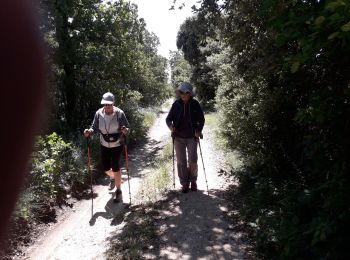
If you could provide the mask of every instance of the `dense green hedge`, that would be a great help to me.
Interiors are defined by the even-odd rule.
[[[239,191],[242,196],[241,214],[251,228],[258,254],[265,259],[346,259],[350,256],[346,246],[350,243],[349,223],[350,219],[349,203],[350,195],[350,162],[348,156],[350,148],[350,50],[350,2],[341,0],[301,1],[254,0],[242,1],[225,0],[220,7],[219,1],[203,0],[196,20],[204,19],[217,29],[214,36],[208,31],[196,30],[199,54],[191,53],[186,56],[200,55],[199,59],[211,67],[220,81],[216,88],[216,104],[221,116],[221,126],[231,148],[240,152],[244,167],[234,173],[240,183]],[[208,52],[213,40],[219,42],[220,53],[216,50]],[[183,33],[193,33],[188,25]]]
[[[26,219],[29,223],[36,220],[54,219],[55,215],[54,207],[58,205],[60,206],[66,204],[68,197],[73,196],[80,198],[84,193],[88,185],[89,177],[87,173],[86,159],[86,155],[81,148],[74,145],[75,144],[65,142],[62,137],[53,132],[52,134],[37,138],[30,163],[30,171],[25,184],[24,190],[17,206],[16,218]]]

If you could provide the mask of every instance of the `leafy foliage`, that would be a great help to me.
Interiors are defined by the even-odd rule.
[[[213,34],[213,29],[211,25],[203,15],[199,15],[187,19],[181,26],[177,38],[177,46],[184,54],[184,58],[192,67],[192,74],[190,80],[196,88],[196,93],[203,104],[204,108],[209,107],[215,96],[215,91],[219,82],[212,68],[207,62],[206,57],[220,51],[217,44],[215,40],[209,40],[207,37]]]
[[[340,0],[318,1],[281,1],[269,0],[259,1],[253,0],[241,2],[226,0],[212,12],[213,0],[204,0],[198,12],[216,27],[215,35],[197,31],[198,36],[205,44],[205,48],[212,48],[209,43],[213,40],[219,40],[221,51],[200,52],[201,59],[213,69],[213,78],[220,79],[216,91],[216,104],[219,111],[223,131],[231,148],[239,151],[245,166],[243,170],[235,173],[240,182],[240,192],[244,199],[241,212],[251,227],[258,251],[262,257],[269,259],[343,259],[349,256],[346,247],[350,240],[348,226],[349,219],[348,202],[350,194],[349,162],[345,155],[349,152],[350,143],[349,128],[349,65],[350,43],[348,23],[350,19],[349,2]],[[222,19],[214,18],[220,10]]]
[[[71,196],[81,198],[84,194],[85,190],[88,186],[87,182],[88,177],[86,165],[81,150],[70,143],[63,141],[62,137],[54,133],[43,137],[38,135],[30,164],[30,171],[22,194],[17,204],[16,211],[14,215],[14,219],[20,219],[30,223],[36,220],[45,221],[52,221],[55,217],[55,211],[54,207],[58,205],[61,206],[67,204],[67,198]]]
[[[191,67],[189,63],[185,60],[182,53],[180,52],[171,52],[170,58],[171,78],[171,84],[174,90],[178,87],[181,82],[185,81],[189,81],[191,73]]]
[[[41,2],[40,10],[43,23],[42,29],[48,46],[49,52],[48,58],[51,64],[52,71],[49,76],[51,85],[51,97],[53,108],[50,123],[50,128],[61,133],[70,134],[91,123],[91,119],[104,92],[111,91],[116,97],[117,105],[124,109],[129,96],[138,97],[131,103],[145,106],[158,104],[167,97],[170,90],[167,84],[166,59],[158,55],[156,49],[159,44],[159,40],[156,36],[145,29],[146,24],[143,19],[139,19],[137,13],[137,6],[125,1],[106,2],[98,0],[83,1],[79,0],[69,1],[55,1],[47,0]],[[138,111],[136,107],[129,111]],[[153,95],[156,90],[160,95]]]
[[[132,129],[130,140],[135,141],[145,134],[147,130],[144,126],[143,119],[142,107],[155,106],[162,102],[170,94],[170,88],[167,83],[166,59],[156,54],[159,41],[156,35],[147,31],[145,21],[139,18],[137,12],[137,6],[124,0],[109,2],[97,0],[80,1],[82,0],[64,1],[41,0],[37,10],[41,20],[41,29],[47,45],[47,60],[50,65],[50,70],[47,75],[50,88],[49,102],[51,106],[48,118],[48,129],[43,129],[45,133],[56,132],[62,135],[54,134],[38,138],[31,164],[32,172],[27,184],[27,189],[22,198],[20,209],[25,209],[30,201],[47,204],[64,203],[66,194],[72,189],[78,188],[77,192],[81,192],[79,186],[84,184],[83,173],[85,165],[81,165],[84,160],[80,154],[86,154],[84,148],[75,147],[72,143],[64,142],[61,135],[70,140],[76,140],[77,134],[81,138],[82,129],[91,124],[92,118],[100,103],[101,96],[104,92],[111,91],[115,96],[117,106],[124,110],[130,122]],[[93,154],[99,150],[94,141],[95,148]],[[27,217],[27,211],[24,210],[22,215]]]
[[[35,151],[32,157],[32,167],[30,173],[30,189],[34,191],[36,201],[51,201],[61,203],[66,199],[62,198],[73,188],[77,185],[84,183],[87,177],[85,161],[82,157],[82,155],[71,143],[67,143],[62,140],[62,138],[55,133],[53,133],[44,137],[38,137],[35,146]]]

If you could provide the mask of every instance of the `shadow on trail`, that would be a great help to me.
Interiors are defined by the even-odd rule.
[[[104,208],[106,210],[102,212],[95,212],[89,222],[90,226],[96,225],[95,224],[97,219],[100,217],[107,219],[113,219],[111,223],[111,225],[116,225],[120,222],[121,223],[123,219],[126,210],[125,209],[129,207],[129,204],[125,203],[116,203],[113,201],[113,197],[108,200]],[[113,196],[114,196],[114,192],[110,192],[113,193]]]
[[[129,168],[130,180],[133,178],[140,178],[141,176],[140,172],[146,168],[154,166],[157,162],[158,154],[163,148],[160,142],[154,140],[150,138],[146,138],[137,144],[138,145],[133,147],[129,151],[128,157],[129,161]],[[127,203],[114,203],[113,200],[113,196],[107,203],[104,208],[106,210],[102,212],[96,212],[92,217],[89,222],[91,226],[95,225],[97,219],[100,217],[107,219],[112,219],[111,225],[116,225],[120,224],[123,220],[126,210],[131,206]],[[128,185],[128,179],[125,167],[125,158],[123,153],[120,159],[120,163],[122,174],[122,181],[123,185]],[[109,177],[105,177],[97,180],[96,183],[105,186],[109,186]],[[97,194],[94,194],[94,198],[95,198]],[[113,195],[115,193],[110,193]]]
[[[130,177],[141,177],[139,173],[146,168],[151,167],[155,167],[159,153],[163,148],[160,141],[155,140],[150,138],[146,138],[137,145],[138,146],[133,147],[129,152],[129,169]],[[122,156],[121,161],[121,165],[124,171],[125,161],[124,156]]]
[[[223,201],[220,190],[210,190],[211,197],[207,195],[206,190],[191,192],[184,194],[177,192],[170,192],[158,209],[158,217],[156,222],[158,245],[154,249],[147,253],[158,259],[196,259],[200,258],[211,259],[242,259],[242,248],[240,248],[239,235],[231,233],[224,218],[222,210]]]
[[[113,246],[108,250],[107,254],[112,255],[121,254],[127,259],[198,259],[248,259],[244,257],[244,244],[241,238],[241,234],[232,231],[225,220],[224,212],[224,201],[221,190],[210,190],[210,196],[204,191],[190,192],[185,194],[175,191],[170,191],[163,200],[159,201],[152,205],[141,205],[133,206],[131,211],[124,220],[126,224],[119,233],[108,238],[109,242]]]

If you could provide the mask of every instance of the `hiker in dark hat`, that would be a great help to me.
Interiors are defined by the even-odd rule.
[[[176,93],[181,97],[173,103],[166,120],[166,123],[172,133],[174,140],[177,162],[177,167],[179,179],[182,186],[182,192],[187,193],[190,188],[193,192],[197,190],[197,179],[198,171],[197,158],[198,160],[197,151],[198,138],[202,135],[201,134],[205,121],[203,111],[198,101],[193,98],[194,95],[192,85],[188,82],[182,82],[178,88]]]
[[[122,198],[121,183],[121,173],[119,164],[120,158],[122,152],[124,135],[125,137],[130,131],[130,127],[127,119],[123,111],[117,107],[114,106],[115,99],[113,93],[108,92],[103,95],[101,102],[102,106],[96,113],[90,129],[84,129],[84,136],[88,137],[96,133],[100,133],[101,152],[103,167],[105,172],[110,178],[110,184],[109,189],[112,190],[116,186],[116,195],[114,199],[115,202],[120,202]]]

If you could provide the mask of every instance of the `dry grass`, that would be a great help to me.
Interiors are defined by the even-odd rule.
[[[158,244],[156,240],[157,239],[155,222],[158,212],[154,203],[161,204],[161,199],[162,197],[171,185],[172,161],[172,143],[167,143],[164,148],[160,158],[157,158],[158,163],[153,168],[150,174],[149,174],[141,181],[139,192],[136,197],[138,198],[139,204],[131,207],[129,212],[123,215],[122,220],[114,219],[112,223],[120,225],[121,231],[110,239],[111,246],[106,253],[106,259],[142,259],[143,253],[151,249]]]
[[[172,145],[169,141],[165,146],[160,157],[156,159],[158,163],[152,168],[151,172],[144,177],[140,185],[140,188],[137,197],[141,199],[140,203],[144,204],[150,202],[155,202],[159,200],[163,195],[166,190],[171,187],[172,161]]]

